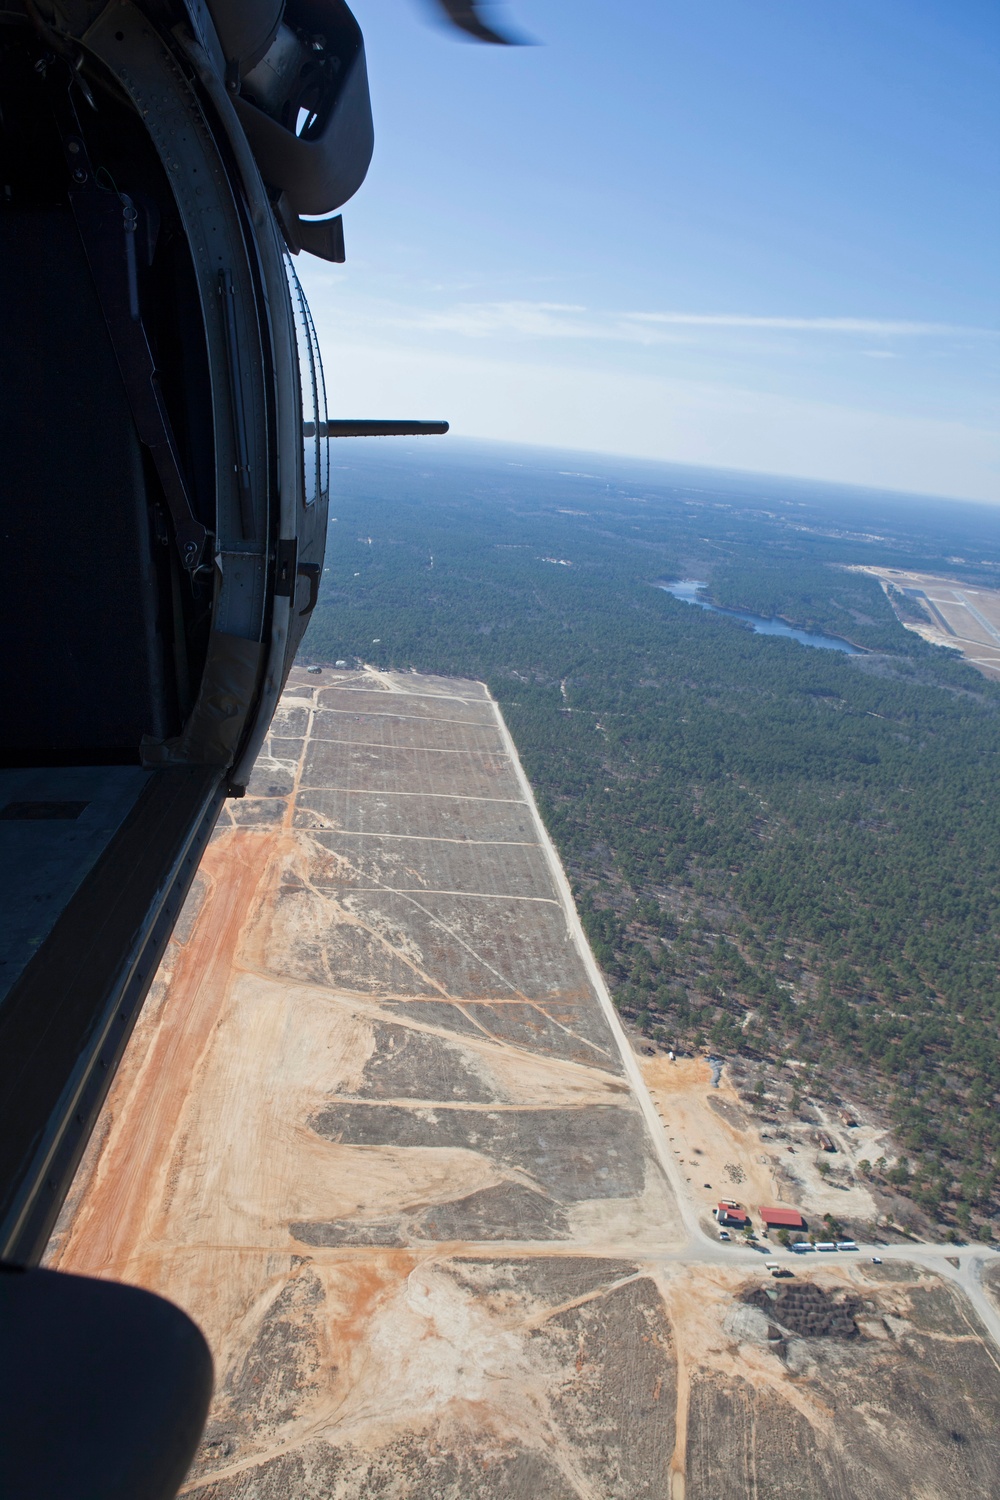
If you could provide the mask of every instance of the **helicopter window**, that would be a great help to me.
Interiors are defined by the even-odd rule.
[[[294,319],[298,351],[302,413],[304,504],[312,505],[319,495],[326,496],[329,480],[328,440],[326,434],[327,411],[324,380],[316,331],[304,293],[290,258],[286,256],[285,262]]]
[[[306,302],[305,310],[313,359],[313,367],[315,372],[319,442],[319,490],[322,498],[327,499],[329,490],[329,440],[327,434],[328,414],[324,375],[317,334],[311,312]]]

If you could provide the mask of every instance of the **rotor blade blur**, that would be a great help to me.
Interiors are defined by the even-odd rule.
[[[502,34],[491,27],[482,19],[482,7],[478,0],[436,0],[437,6],[453,26],[475,39],[486,43],[500,45],[524,45],[520,38]]]

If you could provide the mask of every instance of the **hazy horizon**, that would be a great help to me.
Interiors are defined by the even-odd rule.
[[[686,485],[694,478],[717,480],[720,485],[739,484],[742,479],[755,484],[766,482],[789,488],[808,487],[817,491],[810,498],[882,497],[889,502],[915,501],[934,507],[968,507],[976,512],[984,512],[1000,524],[1000,497],[987,499],[915,489],[834,480],[813,474],[770,471],[763,469],[650,457],[642,454],[505,438],[491,438],[452,430],[442,437],[399,439],[352,438],[335,440],[330,465],[335,472],[339,466],[338,455],[395,461],[405,453],[423,462],[425,452],[430,462],[471,453],[488,455],[511,465],[510,453],[565,462],[584,462],[608,466],[609,476],[572,474],[565,477],[616,478],[620,481],[632,477],[624,473],[609,474],[616,464],[654,471],[645,478],[655,482],[662,470],[662,482]],[[334,484],[331,504],[335,504],[337,488]]]
[[[951,493],[831,480],[818,475],[801,472],[781,472],[760,468],[731,466],[707,463],[688,463],[678,460],[647,458],[640,454],[621,452],[609,449],[565,448],[555,444],[527,443],[489,439],[450,433],[456,442],[484,448],[524,447],[528,450],[609,461],[617,460],[645,464],[657,469],[694,471],[701,475],[718,475],[721,480],[729,481],[743,477],[755,480],[769,480],[792,486],[799,485],[815,486],[822,491],[880,495],[892,499],[910,499],[949,505],[984,507],[1000,511],[1000,490],[995,498],[979,499]]]

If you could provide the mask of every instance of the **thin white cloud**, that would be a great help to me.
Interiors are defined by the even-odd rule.
[[[738,314],[708,314],[677,312],[633,312],[622,315],[630,321],[653,325],[731,328],[828,333],[860,334],[886,336],[914,336],[968,334],[991,334],[993,330],[930,322],[884,320],[847,317],[805,317]]]
[[[446,306],[415,309],[385,302],[353,309],[367,328],[444,333],[470,339],[557,340],[586,340],[640,344],[688,343],[716,333],[779,334],[787,333],[817,336],[863,336],[868,338],[988,336],[992,331],[941,323],[850,318],[771,316],[674,312],[599,312],[578,304],[549,301],[508,300],[485,302],[459,302]],[[892,357],[891,351],[862,351],[876,358]],[[352,308],[342,303],[344,319],[350,323]]]
[[[402,325],[428,330],[456,333],[467,337],[478,338],[502,335],[535,338],[605,338],[609,336],[607,325],[591,317],[580,322],[580,315],[587,315],[587,308],[578,305],[549,302],[508,301],[483,303],[460,303],[447,308],[401,314]]]

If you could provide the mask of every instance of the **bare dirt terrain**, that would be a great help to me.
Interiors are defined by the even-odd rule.
[[[850,1112],[855,1123],[846,1128],[838,1112],[811,1099],[806,1120],[784,1110],[780,1121],[757,1117],[734,1084],[734,1068],[726,1064],[714,1085],[711,1066],[705,1057],[671,1059],[662,1054],[642,1059],[642,1072],[668,1136],[671,1151],[683,1172],[687,1194],[700,1210],[700,1223],[709,1234],[716,1229],[710,1214],[722,1198],[732,1199],[748,1210],[759,1230],[759,1209],[766,1205],[796,1208],[822,1237],[822,1215],[829,1214],[838,1221],[872,1225],[879,1214],[873,1194],[856,1170],[859,1160],[873,1161],[891,1147],[887,1131],[865,1123],[858,1112]],[[761,1110],[775,1108],[773,1088],[760,1101]],[[818,1142],[820,1131],[834,1149],[830,1154]]]
[[[876,1211],[872,1197],[863,1184],[853,1182],[849,1188],[822,1177],[815,1164],[827,1156],[814,1142],[815,1128],[809,1123],[776,1132],[759,1124],[743,1104],[726,1068],[713,1088],[709,1062],[702,1057],[671,1060],[662,1056],[642,1060],[642,1070],[691,1195],[701,1210],[701,1223],[709,1233],[715,1228],[710,1214],[722,1198],[734,1199],[756,1217],[761,1206],[788,1206],[804,1212],[812,1224],[828,1212],[841,1219],[874,1220]],[[839,1131],[824,1118],[823,1125],[838,1147],[839,1158],[879,1154],[871,1145],[871,1129]]]
[[[958,1281],[995,1331],[971,1252],[918,1268],[886,1250],[886,1264],[786,1256],[795,1276],[773,1282],[756,1251],[719,1243],[705,1210],[710,1196],[789,1201],[783,1171],[727,1081],[710,1091],[704,1062],[645,1061],[645,1079],[618,1026],[498,711],[480,684],[371,672],[295,671],[245,800],[228,803],[50,1250],[50,1265],[139,1283],[174,1298],[200,1322],[215,1352],[217,1384],[211,1421],[184,1492],[203,1500],[572,1500],[718,1500],[722,1497],[988,1497],[1000,1491],[1000,1369],[995,1348]],[[726,1168],[744,1162],[744,1182],[727,1191]]]
[[[960,650],[964,658],[990,678],[1000,678],[1000,591],[976,587],[937,575],[908,572],[896,569],[865,566],[861,570],[877,577],[903,623],[932,643]]]
[[[732,1272],[691,1271],[668,1288],[668,1305],[682,1364],[679,1385],[686,1388],[685,1500],[742,1500],[746,1497],[835,1497],[839,1500],[880,1500],[891,1494],[945,1500],[962,1493],[988,1495],[998,1482],[994,1427],[1000,1415],[997,1357],[961,1297],[939,1279],[905,1264],[866,1266],[823,1265],[808,1277],[774,1282],[759,1274],[738,1280]],[[687,1368],[684,1350],[698,1349],[698,1362]]]
[[[189,1489],[205,1495],[655,1495],[674,1446],[674,1367],[670,1329],[645,1258],[684,1241],[678,1212],[567,912],[494,706],[478,684],[295,671],[246,800],[229,804],[140,1025],[58,1240],[55,1263],[159,1288],[193,1312],[216,1352],[218,1401]]]

